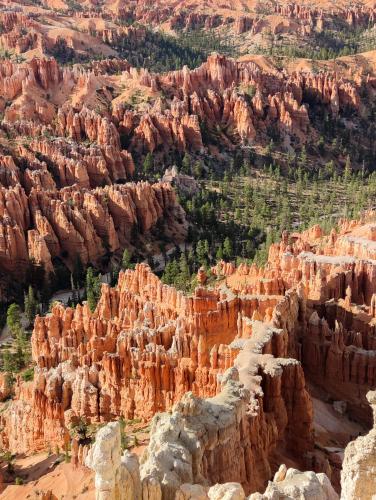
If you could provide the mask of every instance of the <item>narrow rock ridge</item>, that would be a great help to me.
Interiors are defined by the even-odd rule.
[[[246,500],[244,490],[240,483],[234,482],[218,483],[210,487],[202,484],[188,482],[180,483],[184,480],[193,481],[192,471],[197,465],[200,469],[201,451],[193,441],[198,429],[192,429],[192,423],[196,422],[199,426],[209,424],[216,417],[215,427],[225,424],[228,419],[228,411],[234,410],[233,405],[238,397],[238,391],[230,381],[234,379],[233,369],[224,386],[223,397],[218,405],[206,406],[192,399],[182,415],[182,408],[175,408],[172,415],[163,415],[154,418],[154,426],[163,425],[163,430],[154,434],[155,438],[144,455],[140,466],[136,455],[125,451],[122,457],[120,445],[121,439],[119,422],[113,422],[100,429],[84,463],[95,472],[96,500]],[[256,493],[249,495],[248,500],[274,500],[278,498],[314,498],[318,500],[338,500],[338,496],[332,487],[327,476],[323,473],[303,472],[281,465],[273,480],[269,482],[264,494]],[[158,447],[157,460],[154,460],[155,454],[154,446]],[[201,406],[199,410],[197,403]]]
[[[135,270],[121,273],[117,287],[113,289],[105,284],[96,310],[92,315],[86,305],[77,306],[75,310],[58,305],[45,318],[37,317],[32,338],[33,356],[36,365],[34,383],[18,382],[15,400],[1,418],[4,430],[1,435],[4,446],[20,453],[40,450],[53,443],[62,446],[69,440],[69,428],[80,416],[93,423],[112,420],[120,417],[150,419],[157,412],[178,408],[181,414],[191,399],[198,408],[216,408],[225,397],[222,410],[228,415],[223,424],[223,439],[213,442],[211,452],[203,436],[201,455],[204,464],[199,467],[200,457],[191,473],[193,478],[210,484],[237,477],[246,490],[262,488],[271,473],[270,456],[277,445],[303,453],[312,449],[311,402],[305,389],[303,372],[299,362],[287,358],[289,328],[293,328],[299,311],[298,296],[293,290],[284,297],[267,296],[263,297],[236,296],[229,289],[211,290],[197,288],[194,295],[189,297],[161,283],[145,264],[138,264]],[[221,394],[224,372],[235,364],[234,375],[238,372],[240,381],[233,384],[233,394]],[[291,325],[281,325],[277,318],[272,321],[273,309],[281,300],[287,313],[291,318]],[[267,317],[273,322],[265,324],[253,317]],[[207,400],[197,400],[198,396],[215,398]],[[197,425],[192,416],[192,427],[193,431]]]
[[[301,306],[299,335],[289,338],[289,353],[302,362],[307,378],[321,387],[335,399],[347,402],[348,415],[370,427],[372,420],[365,394],[375,386],[376,357],[374,340],[376,323],[375,305],[376,279],[375,238],[375,213],[365,214],[364,220],[354,221],[343,220],[338,227],[338,232],[334,231],[325,236],[318,225],[302,233],[284,233],[280,243],[273,244],[270,249],[268,263],[262,270],[254,266],[241,265],[237,268],[224,262],[212,269],[214,273],[226,276],[227,285],[240,293],[254,293],[281,294],[292,287],[296,287]]]

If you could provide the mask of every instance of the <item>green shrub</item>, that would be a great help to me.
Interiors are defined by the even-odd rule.
[[[20,375],[25,382],[32,381],[34,377],[34,369],[35,368],[31,367],[27,369]]]

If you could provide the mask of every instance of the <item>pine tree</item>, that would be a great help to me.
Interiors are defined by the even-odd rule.
[[[231,260],[231,259],[233,255],[233,246],[231,240],[228,238],[230,237],[226,237],[223,244],[223,254],[225,259]]]
[[[162,276],[162,282],[166,284],[173,285],[175,284],[178,278],[179,274],[180,271],[179,266],[176,260],[172,260],[174,261],[171,261],[166,264],[164,272]]]
[[[245,252],[247,257],[250,258],[253,256],[254,250],[254,246],[252,241],[251,240],[247,240],[245,247]]]
[[[202,265],[207,266],[208,262],[209,254],[209,245],[207,240],[199,240],[197,243],[196,248],[196,252],[197,258],[201,266]]]
[[[220,244],[216,252],[216,259],[217,261],[221,261],[223,258],[223,249],[221,244]]]
[[[191,270],[194,269],[195,259],[195,255],[193,249],[191,248],[188,254],[188,264]]]
[[[89,267],[86,274],[86,290],[87,302],[92,313],[95,309],[100,296],[100,286],[101,288],[100,276],[95,276],[93,268]]]
[[[299,166],[303,168],[307,167],[307,155],[305,146],[303,144],[303,146],[300,153],[299,160]]]
[[[73,274],[71,274],[71,288],[72,294],[71,299],[72,305],[76,305],[77,304],[79,300],[78,293],[74,279]]]
[[[131,263],[131,260],[132,256],[129,250],[127,249],[125,249],[122,256],[122,261],[121,266],[123,270],[130,269],[131,269],[134,267]]]
[[[352,174],[352,169],[350,157],[351,156],[347,155],[346,162],[344,170],[344,175],[343,175],[345,183],[346,181],[347,183],[350,179]]]
[[[201,161],[200,162],[199,160],[195,162],[193,169],[193,173],[196,178],[201,178],[203,171],[203,167]]]
[[[8,307],[7,314],[7,325],[11,332],[14,334],[21,328],[21,310],[19,305],[15,303],[13,303]]]
[[[187,153],[185,153],[185,154],[182,161],[182,171],[186,174],[190,174],[191,172],[191,159],[189,154]]]
[[[113,287],[117,285],[120,269],[120,265],[117,263],[112,263],[110,269],[110,283],[111,287]]]
[[[34,289],[30,286],[29,285],[28,292],[25,296],[24,303],[24,308],[26,316],[30,325],[32,324],[34,320],[37,313],[39,304],[34,294]]]
[[[185,290],[189,288],[191,277],[186,257],[184,253],[183,252],[179,260],[179,273],[178,278],[176,283],[180,289]]]
[[[151,152],[148,152],[144,160],[143,165],[143,170],[145,174],[151,173],[154,165],[153,156]]]
[[[85,276],[84,266],[83,265],[80,257],[77,253],[74,263],[74,266],[72,276],[73,277],[74,289],[80,289],[83,284]]]

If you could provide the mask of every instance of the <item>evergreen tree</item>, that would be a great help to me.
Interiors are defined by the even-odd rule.
[[[344,170],[344,175],[343,175],[345,183],[346,181],[347,183],[350,179],[352,174],[352,169],[350,157],[351,156],[347,155],[346,162]]]
[[[112,263],[110,269],[110,284],[113,288],[117,284],[120,270],[120,265],[117,263]]]
[[[180,271],[179,266],[176,260],[172,260],[174,261],[171,261],[166,264],[164,272],[162,276],[162,282],[169,285],[174,285],[176,282],[178,278],[179,274]]]
[[[182,161],[182,171],[186,174],[190,174],[191,172],[191,159],[189,154],[187,153],[185,153],[185,154]]]
[[[201,178],[203,171],[203,167],[201,161],[197,160],[199,161],[196,161],[193,167],[193,173],[194,177],[199,178]]]
[[[198,261],[200,265],[207,266],[209,257],[209,245],[207,240],[200,240],[197,242],[196,249],[196,253]]]
[[[184,253],[182,253],[179,262],[179,270],[178,283],[177,283],[180,289],[186,290],[189,286],[191,277],[189,268],[186,257]]]
[[[223,254],[225,259],[231,260],[232,256],[233,256],[233,246],[231,241],[229,237],[226,237],[223,244]]]
[[[191,270],[194,268],[195,260],[195,255],[193,249],[190,249],[189,253],[188,254],[188,264]]]
[[[224,257],[223,252],[222,244],[220,244],[216,252],[216,259],[217,261],[221,261],[223,258]]]
[[[74,280],[73,274],[71,274],[71,289],[72,293],[71,300],[71,305],[76,305],[79,301],[79,295],[78,291],[76,287],[76,284]]]
[[[245,252],[247,257],[250,258],[253,256],[254,250],[254,246],[251,240],[247,240],[245,247]]]
[[[121,266],[123,270],[130,269],[131,269],[134,267],[131,263],[131,260],[132,256],[129,250],[125,248],[122,257],[122,261]]]
[[[299,160],[299,165],[302,169],[303,168],[307,167],[307,155],[305,146],[303,145],[300,153]]]
[[[7,325],[10,330],[13,334],[16,334],[19,329],[21,329],[21,310],[19,305],[15,303],[13,303],[8,307],[7,314]]]
[[[34,294],[34,289],[30,286],[29,286],[27,295],[26,293],[25,295],[24,304],[24,308],[26,316],[30,325],[32,324],[38,311],[39,304]]]
[[[86,274],[86,290],[87,302],[92,313],[95,309],[100,296],[100,291],[101,285],[100,276],[95,276],[94,272],[92,267],[89,267]]]
[[[148,152],[144,160],[143,165],[143,172],[146,174],[148,174],[152,172],[154,164],[153,156],[151,152]]]
[[[84,267],[81,260],[80,255],[76,254],[72,276],[73,280],[73,288],[71,289],[77,289],[81,288],[84,282],[85,274]]]

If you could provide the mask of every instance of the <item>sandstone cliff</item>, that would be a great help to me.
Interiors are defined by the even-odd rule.
[[[309,397],[305,389],[302,368],[297,361],[287,358],[288,340],[299,312],[298,297],[294,292],[283,297],[262,297],[236,296],[227,288],[211,291],[198,287],[191,298],[161,283],[146,265],[137,265],[136,270],[121,273],[117,288],[111,289],[105,284],[95,313],[91,313],[86,305],[78,306],[74,310],[57,305],[45,318],[37,317],[32,340],[33,359],[36,364],[34,382],[26,384],[18,381],[15,400],[1,419],[5,430],[2,434],[2,444],[17,453],[43,449],[47,443],[63,445],[68,440],[71,424],[80,417],[91,423],[107,421],[120,417],[150,419],[156,412],[173,409],[188,417],[180,425],[196,427],[195,416],[221,405],[228,414],[224,422],[223,439],[209,444],[204,440],[191,473],[192,480],[209,484],[237,479],[248,492],[261,488],[271,473],[270,457],[276,446],[303,452],[312,448],[312,410]],[[276,317],[269,325],[250,317],[271,317],[280,300],[291,321],[287,324]],[[224,372],[233,366],[230,383],[233,391],[226,396]],[[201,401],[196,397],[211,397],[215,399]],[[188,390],[193,393],[178,403]],[[243,390],[236,380],[238,371]],[[156,422],[155,430],[164,428]],[[160,460],[156,454],[152,460]]]
[[[268,265],[262,270],[254,266],[242,265],[236,268],[223,262],[212,270],[219,275],[224,275],[228,286],[241,293],[256,293],[281,294],[292,287],[297,287],[302,311],[300,319],[301,324],[299,335],[290,338],[289,353],[302,361],[307,376],[336,399],[346,401],[349,414],[354,418],[369,425],[371,421],[366,392],[374,387],[375,360],[374,351],[376,272],[374,253],[375,230],[374,213],[366,214],[364,221],[341,221],[338,232],[334,231],[325,236],[318,225],[302,233],[283,234],[280,242],[272,245],[269,251]]]
[[[78,253],[83,262],[97,263],[108,251],[113,252],[129,243],[129,234],[139,226],[144,233],[162,219],[171,230],[170,240],[181,242],[186,232],[184,218],[169,188],[161,184],[152,187],[145,184],[122,186],[137,173],[133,157],[145,155],[149,150],[162,158],[172,152],[205,152],[218,142],[231,149],[238,144],[263,144],[268,138],[268,129],[275,128],[281,136],[301,143],[316,135],[308,113],[311,100],[334,117],[351,108],[355,114],[361,113],[360,88],[372,81],[347,80],[330,73],[311,74],[303,72],[291,73],[262,71],[254,62],[240,62],[213,53],[199,68],[191,70],[185,67],[181,70],[158,75],[145,70],[137,70],[118,60],[105,60],[93,63],[86,68],[80,66],[62,67],[52,58],[33,57],[29,61],[18,63],[7,60],[0,63],[0,109],[3,113],[1,128],[4,139],[0,173],[1,195],[0,230],[3,237],[0,252],[0,270],[21,277],[30,259],[52,271],[55,259],[61,259],[70,267]],[[283,289],[275,282],[267,284],[279,294],[297,282],[299,272],[309,267],[318,258],[307,255],[284,256],[282,264],[285,283]],[[327,255],[327,267],[336,265],[332,258],[337,250],[352,255],[359,243],[346,241],[345,235]],[[35,21],[18,14],[4,17],[4,27],[33,24]],[[297,275],[297,279],[288,278],[288,273]],[[367,290],[366,302],[371,299]]]
[[[145,182],[140,182],[93,189],[80,188],[76,185],[59,190],[54,189],[48,190],[33,187],[28,195],[19,185],[9,188],[2,188],[0,194],[3,213],[0,226],[3,236],[0,251],[0,269],[14,274],[22,278],[30,260],[43,267],[48,272],[53,270],[53,262],[56,257],[63,260],[70,269],[78,255],[84,264],[98,264],[107,251],[114,253],[131,244],[135,234],[141,235],[146,234],[158,223],[163,222],[168,227],[167,232],[174,241],[183,241],[186,233],[185,213],[177,203],[175,194],[170,185],[161,183],[152,185]]]
[[[241,483],[245,493],[263,491],[273,472],[272,458],[275,451],[302,457],[313,445],[311,401],[305,388],[304,366],[308,378],[344,404],[351,416],[364,423],[369,422],[364,395],[374,383],[375,276],[373,270],[374,214],[368,213],[363,221],[342,221],[338,233],[325,234],[316,226],[301,234],[283,235],[281,242],[271,247],[268,265],[263,269],[243,265],[238,268],[222,263],[214,271],[224,276],[213,290],[201,284],[190,297],[161,283],[145,264],[120,274],[116,288],[103,285],[101,297],[94,313],[85,305],[70,309],[57,304],[47,316],[36,318],[32,341],[32,353],[36,368],[33,382],[17,381],[15,399],[1,415],[2,447],[18,453],[44,449],[47,443],[62,446],[70,440],[69,432],[80,417],[93,424],[115,420],[119,418],[150,420],[158,411],[172,413],[154,418],[150,445],[141,466],[142,477],[160,485],[162,493],[172,497],[186,482],[207,486],[235,481]],[[324,488],[325,484],[309,475],[296,480],[310,488]],[[158,447],[161,440],[172,444],[171,452],[166,453]],[[169,459],[182,462],[181,468],[171,471]],[[286,487],[284,481],[269,490]]]

